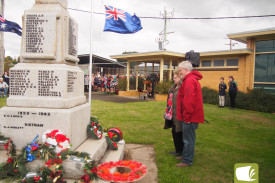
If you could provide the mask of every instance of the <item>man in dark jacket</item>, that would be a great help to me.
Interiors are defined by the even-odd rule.
[[[182,121],[183,131],[182,130],[183,136],[183,140],[184,146],[182,156],[176,159],[183,161],[175,166],[179,167],[187,167],[192,166],[193,162],[194,153],[195,145],[195,140],[196,136],[195,131],[198,127],[198,123],[204,123],[204,119],[203,102],[201,88],[199,81],[203,78],[201,74],[197,71],[193,71],[192,65],[189,61],[185,61],[180,63],[179,67],[180,73],[183,78],[182,85],[178,91],[177,102],[177,119]]]

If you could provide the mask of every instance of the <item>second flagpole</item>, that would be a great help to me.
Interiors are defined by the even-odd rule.
[[[90,53],[89,68],[89,102],[91,108],[92,91],[92,86],[91,79],[92,75],[93,61],[93,0],[91,0],[91,9],[90,22],[91,20],[90,25]]]

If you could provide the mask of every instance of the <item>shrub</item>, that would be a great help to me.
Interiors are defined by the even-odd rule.
[[[271,93],[264,91],[264,89],[255,89],[251,90],[248,90],[248,93],[238,92],[236,99],[236,107],[238,108],[257,111],[271,113],[275,113],[275,95]],[[218,105],[218,91],[203,86],[202,91],[203,99],[204,103],[213,104]],[[230,98],[228,92],[225,97],[226,99],[225,105],[228,106],[230,105]]]
[[[121,91],[126,91],[127,89],[127,77],[121,77],[123,78],[119,78],[118,83],[118,89]],[[130,77],[130,90],[136,90],[136,78],[134,77]],[[141,77],[139,77],[138,86],[138,88],[142,88],[142,90],[144,86],[143,82],[145,80]]]
[[[154,89],[154,90],[156,94],[160,94],[165,95],[163,94],[168,94],[169,91],[173,84],[173,81],[165,81],[161,82],[157,84],[156,85]]]

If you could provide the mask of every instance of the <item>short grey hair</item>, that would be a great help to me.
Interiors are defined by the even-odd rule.
[[[184,69],[188,69],[186,70],[192,71],[193,69],[193,67],[190,61],[183,61],[179,64],[179,68],[180,67]]]

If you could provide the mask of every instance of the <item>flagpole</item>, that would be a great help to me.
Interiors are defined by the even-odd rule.
[[[91,20],[90,25],[90,53],[89,68],[89,103],[91,107],[92,90],[91,78],[92,74],[93,60],[93,0],[91,0],[91,13],[90,22]]]
[[[4,44],[4,32],[0,32],[0,76],[1,78],[4,72],[5,55]],[[4,19],[4,12],[5,0],[1,0],[0,11],[0,13]]]

